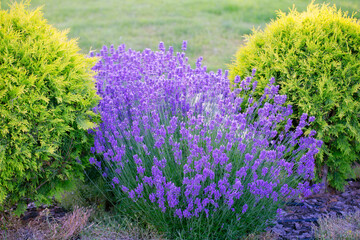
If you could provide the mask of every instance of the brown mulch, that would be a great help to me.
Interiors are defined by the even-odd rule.
[[[296,201],[289,203],[287,205],[284,209],[283,216],[275,221],[276,225],[268,229],[278,235],[278,239],[303,239],[301,240],[310,239],[314,239],[314,234],[312,231],[312,224],[318,226],[318,219],[325,216],[346,218],[345,217],[349,214],[360,211],[360,181],[349,181],[349,184],[345,188],[345,192],[340,192],[335,190],[331,190],[327,193],[317,194],[311,196],[307,198],[302,202]]]

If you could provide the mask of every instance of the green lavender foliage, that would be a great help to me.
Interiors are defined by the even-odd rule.
[[[88,58],[80,53],[76,40],[67,38],[67,31],[59,31],[47,23],[43,17],[40,8],[34,11],[28,10],[29,2],[23,3],[13,3],[9,11],[0,10],[0,182],[0,209],[18,203],[17,214],[21,213],[25,209],[24,198],[29,198],[40,203],[47,203],[52,195],[56,192],[71,186],[76,178],[83,178],[83,170],[88,160],[87,156],[92,139],[86,130],[95,126],[99,119],[91,110],[98,102],[100,98],[96,93],[95,86],[91,69],[96,59]]]
[[[325,143],[316,160],[318,180],[321,176],[321,168],[326,165],[329,169],[328,183],[340,191],[344,188],[346,178],[351,171],[352,162],[359,160],[360,152],[360,53],[360,22],[334,6],[324,4],[320,6],[312,3],[308,7],[306,12],[299,13],[294,9],[288,14],[279,11],[277,19],[272,21],[263,31],[254,31],[248,38],[245,46],[240,47],[230,68],[231,82],[237,74],[242,77],[249,75],[254,67],[258,69],[259,84],[258,93],[260,94],[270,77],[275,77],[276,81],[280,86],[280,93],[288,96],[287,103],[294,105],[294,115],[298,118],[304,112],[317,117],[313,128],[318,131],[317,138],[322,139]]]

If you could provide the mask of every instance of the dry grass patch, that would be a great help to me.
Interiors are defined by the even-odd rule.
[[[105,240],[119,239],[126,240],[165,240],[166,238],[149,225],[145,226],[140,225],[137,221],[129,220],[125,217],[115,216],[109,213],[103,212],[101,216],[96,216],[91,223],[87,227],[82,230],[81,239],[84,240],[98,239]]]
[[[92,210],[90,209],[75,207],[73,211],[69,214],[68,214],[63,218],[61,219],[61,223],[59,224],[55,224],[51,225],[51,228],[50,228],[52,235],[51,239],[57,240],[70,239],[74,237],[79,235],[88,222],[89,218],[91,214]]]
[[[319,226],[313,225],[314,235],[316,239],[350,239],[360,239],[360,211],[348,215],[344,218],[336,217],[330,217],[328,216],[318,220]]]
[[[279,236],[276,234],[270,231],[266,231],[268,232],[265,232],[257,234],[251,234],[247,236],[244,240],[271,240],[278,239]]]
[[[58,219],[55,219],[50,216],[48,209],[43,210],[40,215],[34,219],[27,222],[22,221],[20,218],[3,214],[0,219],[0,239],[13,240],[50,240],[65,240],[74,239],[78,237],[82,230],[87,224],[92,211],[92,210],[84,208],[75,207],[73,211]]]

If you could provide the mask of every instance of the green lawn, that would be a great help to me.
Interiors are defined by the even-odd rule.
[[[192,63],[200,56],[204,56],[204,62],[208,69],[214,71],[219,68],[226,69],[237,49],[242,43],[244,34],[249,34],[252,28],[263,28],[271,19],[276,17],[276,10],[288,11],[294,4],[299,11],[305,10],[307,5],[311,0],[214,0],[74,0],[31,0],[32,7],[44,5],[44,14],[50,23],[61,29],[70,28],[70,37],[79,38],[79,43],[84,53],[88,53],[90,49],[99,49],[102,45],[119,44],[124,43],[132,49],[141,50],[148,48],[156,49],[160,41],[164,42],[166,46],[172,45],[179,51],[183,40],[188,40],[188,49],[187,54]],[[316,3],[328,2],[352,13],[360,10],[360,0],[339,0],[325,1],[317,0]],[[10,0],[1,0],[1,7],[7,10]],[[354,16],[360,18],[360,13]]]

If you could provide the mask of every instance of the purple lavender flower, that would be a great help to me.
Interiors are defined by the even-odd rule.
[[[181,219],[182,219],[183,215],[182,210],[180,209],[176,209],[175,212],[175,218],[176,216]]]
[[[115,184],[119,184],[119,179],[116,177],[115,176],[112,180]]]
[[[246,170],[247,171],[246,167],[241,167],[239,171],[236,172],[236,176],[240,178],[245,177],[247,174]]]
[[[90,164],[95,164],[96,162],[96,160],[92,157],[91,156],[89,160]]]
[[[246,153],[245,156],[245,161],[247,162],[251,162],[254,156],[248,153]]]
[[[243,214],[247,211],[248,207],[248,205],[246,204],[244,204],[242,210],[242,214]]]
[[[187,47],[187,41],[183,41],[182,47],[182,51],[186,51]]]
[[[159,47],[158,47],[160,51],[164,52],[165,51],[165,47],[163,42],[160,42],[159,45]]]
[[[125,186],[123,184],[121,187],[122,191],[127,192],[130,190]]]
[[[272,77],[269,82],[271,83],[269,84],[274,84],[275,83],[275,79],[276,78]]]
[[[251,74],[254,78],[256,71],[255,67],[253,70],[252,68],[252,74]]]
[[[137,165],[141,165],[142,164],[142,160],[139,158],[137,154],[136,153],[133,157],[134,161]]]
[[[266,167],[265,166],[262,170],[262,176],[265,176],[268,172],[268,168]]]
[[[309,134],[309,137],[312,137],[316,135],[316,131],[315,130],[311,130]]]
[[[231,172],[232,168],[232,163],[230,163],[225,166],[225,170],[228,172]]]
[[[303,182],[313,178],[314,164],[314,157],[322,143],[312,137],[317,133],[312,130],[308,136],[304,136],[307,127],[314,119],[304,114],[294,132],[291,118],[292,110],[291,106],[282,106],[286,100],[286,95],[279,95],[279,88],[272,77],[264,90],[264,94],[259,101],[252,95],[257,85],[254,68],[251,76],[242,80],[237,76],[234,81],[238,88],[233,91],[229,81],[227,71],[207,72],[206,67],[202,65],[202,56],[197,60],[195,69],[190,66],[184,52],[174,54],[172,46],[166,51],[164,44],[160,42],[158,51],[154,52],[149,49],[139,52],[125,48],[124,44],[118,47],[103,48],[98,56],[102,57],[94,68],[98,94],[103,98],[95,111],[101,114],[102,121],[97,128],[92,130],[95,139],[91,152],[100,159],[90,158],[90,163],[95,164],[103,174],[109,168],[109,176],[117,176],[110,180],[115,196],[120,200],[126,197],[132,199],[133,205],[126,207],[133,208],[141,215],[142,211],[160,211],[156,214],[142,214],[146,216],[162,216],[172,222],[168,215],[180,219],[182,224],[189,226],[201,218],[198,222],[215,222],[219,216],[244,221],[258,211],[263,211],[264,201],[270,197],[275,205],[280,204],[278,200],[301,195],[307,195],[316,189]],[[183,41],[182,51],[186,51],[187,43]],[[248,203],[255,208],[248,209]]]
[[[142,176],[143,174],[144,176],[145,168],[141,166],[140,166],[138,166],[137,169],[138,174]]]
[[[135,192],[136,191],[132,190],[128,192],[129,198],[130,198],[134,200],[135,196]]]

